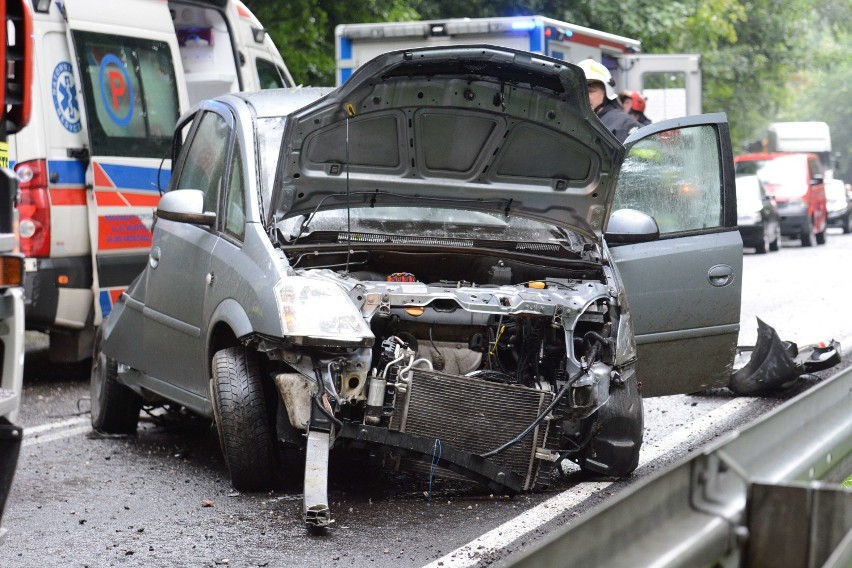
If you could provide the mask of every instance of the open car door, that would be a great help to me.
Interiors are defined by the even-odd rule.
[[[638,354],[638,371],[644,397],[691,392],[727,385],[730,377],[739,331],[742,272],[742,242],[737,227],[733,163],[727,120],[725,114],[708,114],[669,120],[647,126],[634,133],[624,142],[628,150],[620,172],[612,210],[626,208],[639,210],[653,216],[660,228],[660,239],[649,242],[611,246],[611,253],[624,283],[634,320]]]
[[[187,107],[186,88],[175,79],[182,74],[178,44],[167,3],[141,0],[66,0],[63,4],[68,25],[69,48],[76,61],[76,84],[82,88],[77,99],[82,107],[83,124],[88,136],[89,148],[80,151],[89,161],[86,174],[87,201],[93,264],[93,291],[95,295],[95,326],[108,314],[115,300],[145,265],[151,242],[151,220],[160,195],[158,188],[165,188],[168,182],[170,163],[168,159],[173,130],[182,109]]]

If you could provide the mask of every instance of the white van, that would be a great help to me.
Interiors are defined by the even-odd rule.
[[[257,19],[239,0],[28,0],[32,4],[35,49],[32,120],[29,126],[10,138],[10,157],[21,184],[21,248],[26,257],[26,327],[50,332],[50,357],[55,361],[78,361],[90,356],[94,329],[110,311],[115,300],[146,264],[150,245],[152,213],[170,177],[169,152],[173,129],[180,115],[198,101],[224,93],[294,85],[283,59]]]

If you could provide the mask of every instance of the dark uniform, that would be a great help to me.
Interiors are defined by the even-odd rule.
[[[609,129],[622,144],[628,136],[642,126],[642,125],[629,115],[621,110],[615,102],[605,99],[604,103],[594,110],[605,126]]]

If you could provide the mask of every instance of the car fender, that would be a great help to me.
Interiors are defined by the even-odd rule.
[[[237,338],[243,337],[253,332],[251,321],[240,303],[231,298],[227,298],[218,305],[211,316],[209,320],[207,331],[208,342],[211,341],[213,330],[218,323],[224,323],[228,325],[234,333]]]

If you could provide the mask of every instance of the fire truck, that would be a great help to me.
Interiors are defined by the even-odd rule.
[[[6,531],[2,526],[2,517],[17,463],[22,439],[22,428],[14,424],[20,404],[23,375],[24,343],[24,305],[22,283],[24,268],[23,256],[18,252],[17,213],[15,206],[18,196],[18,185],[15,175],[9,168],[9,149],[7,137],[24,127],[29,120],[31,105],[32,44],[31,40],[32,18],[25,0],[0,0],[0,12],[4,17],[5,25],[0,26],[0,75],[5,79],[0,92],[0,111],[2,115],[0,122],[0,545],[4,539]]]

